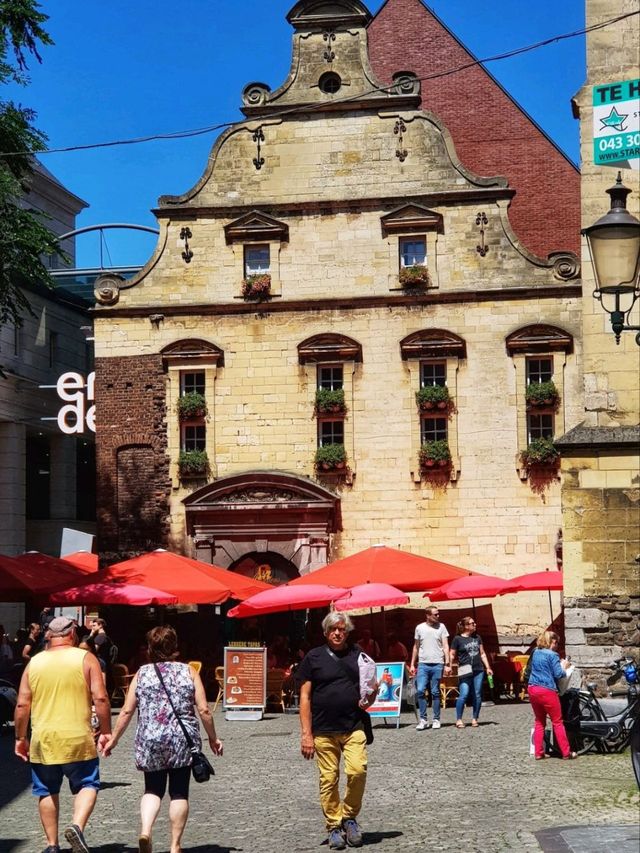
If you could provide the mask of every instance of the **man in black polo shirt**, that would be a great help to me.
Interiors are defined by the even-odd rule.
[[[360,811],[365,787],[367,766],[366,738],[362,722],[362,712],[373,703],[376,695],[375,690],[366,701],[361,701],[358,659],[361,650],[347,641],[354,626],[350,618],[341,612],[332,612],[324,618],[322,625],[327,644],[310,650],[302,662],[297,673],[300,691],[301,753],[309,761],[315,754],[320,776],[320,799],[329,835],[329,849],[343,850],[347,846],[358,847],[362,845],[362,835],[356,819]],[[339,790],[340,759],[343,755],[347,783],[344,798],[341,802]]]

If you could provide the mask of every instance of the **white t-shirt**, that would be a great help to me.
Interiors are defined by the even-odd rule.
[[[419,663],[444,664],[443,640],[449,636],[446,626],[442,623],[438,623],[437,627],[431,626],[426,621],[416,626],[414,639],[419,642]]]

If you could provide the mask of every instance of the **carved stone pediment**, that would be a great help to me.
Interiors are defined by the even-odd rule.
[[[401,356],[403,360],[414,359],[428,359],[452,357],[466,358],[466,342],[460,337],[449,331],[440,329],[427,329],[412,333],[400,342]]]
[[[240,504],[261,503],[289,503],[300,499],[300,494],[289,490],[274,488],[250,488],[238,489],[219,496],[218,503],[236,503]]]
[[[545,324],[536,324],[519,329],[507,336],[506,341],[506,349],[510,355],[525,353],[537,353],[559,351],[563,351],[568,354],[573,351],[573,338],[571,334],[557,327]]]
[[[358,342],[344,335],[332,333],[326,333],[313,336],[300,343],[297,348],[299,364],[311,363],[351,361],[362,362],[362,347]]]
[[[298,31],[304,31],[315,28],[364,27],[368,24],[372,17],[365,5],[357,0],[336,0],[332,3],[325,0],[299,0],[287,15],[287,21]]]
[[[412,231],[432,231],[443,232],[443,215],[416,204],[405,204],[393,210],[381,217],[381,225],[384,234]]]
[[[161,351],[164,365],[175,364],[181,365],[202,364],[212,364],[218,366],[224,366],[224,351],[215,345],[207,341],[199,339],[182,339],[165,346]]]
[[[240,242],[252,242],[260,240],[267,241],[271,240],[288,241],[289,237],[289,230],[288,225],[258,210],[254,210],[227,224],[224,228],[227,243]]]

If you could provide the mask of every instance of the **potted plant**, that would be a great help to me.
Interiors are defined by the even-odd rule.
[[[423,472],[428,471],[434,467],[445,468],[450,467],[452,462],[450,449],[446,440],[432,440],[423,443],[420,450],[419,459],[420,467]]]
[[[431,385],[419,389],[416,393],[416,401],[419,408],[422,411],[437,409],[449,411],[453,406],[453,401],[452,401],[447,386]]]
[[[407,288],[414,288],[425,289],[431,285],[431,280],[428,269],[425,265],[415,265],[400,268],[399,280],[402,287]]]
[[[535,438],[529,444],[526,450],[522,451],[520,455],[521,462],[527,470],[538,467],[550,467],[557,468],[559,463],[560,455],[551,438]]]
[[[315,465],[317,470],[324,471],[343,470],[346,466],[346,452],[343,444],[335,443],[328,443],[317,448],[315,456]]]
[[[537,407],[548,407],[557,408],[560,400],[560,396],[553,380],[540,383],[532,383],[527,386],[526,391],[526,400],[528,408]]]
[[[243,280],[242,291],[243,298],[247,300],[256,300],[258,301],[270,298],[271,288],[271,274],[258,274],[248,276]]]
[[[189,392],[178,398],[178,413],[180,420],[188,420],[205,417],[207,413],[207,409],[205,397],[198,392]]]
[[[336,389],[318,388],[316,392],[315,405],[315,414],[346,414],[346,409],[344,391],[343,389]]]
[[[209,463],[206,451],[198,450],[183,451],[180,452],[178,460],[179,473],[181,478],[204,476],[208,475],[209,467]]]

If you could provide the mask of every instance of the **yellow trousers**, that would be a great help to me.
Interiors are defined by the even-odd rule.
[[[341,826],[343,819],[356,818],[360,811],[366,782],[367,766],[366,740],[364,731],[357,730],[346,734],[322,734],[314,737],[314,744],[319,772],[320,794],[320,802],[325,818],[328,831]],[[341,802],[339,790],[340,759],[344,755],[344,767],[347,781],[344,799]]]

